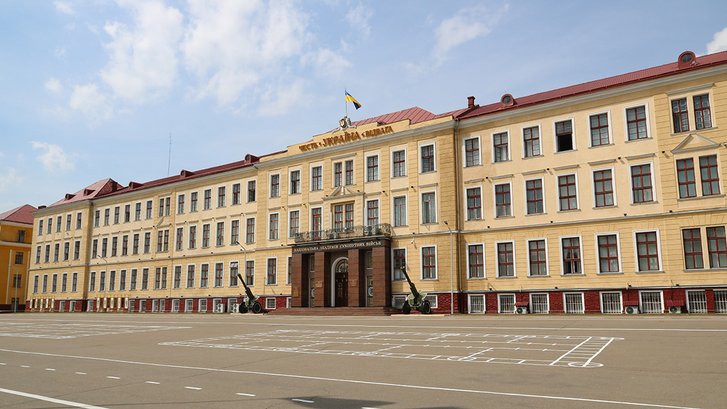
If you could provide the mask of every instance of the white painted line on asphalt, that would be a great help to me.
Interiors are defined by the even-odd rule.
[[[88,373],[82,372],[75,372],[75,374],[80,375],[85,375]]]
[[[45,368],[46,371],[56,371],[56,369],[52,368]]]
[[[0,362],[0,366],[4,366],[7,364],[5,363]]]
[[[161,382],[149,381],[145,381],[146,384],[150,384],[159,385],[160,383]]]
[[[120,377],[112,376],[106,376],[107,379],[113,379],[118,380],[122,379]]]
[[[576,350],[581,346],[591,340],[592,337],[589,337],[583,341],[564,354],[559,357],[555,360],[549,364],[551,366],[556,364],[557,363],[566,356],[572,352]]]
[[[58,399],[53,398],[24,392],[0,388],[0,392],[28,398],[33,399],[74,407],[86,409],[107,409],[102,407],[81,403]]]
[[[292,401],[297,402],[309,404],[311,404],[315,403],[314,401],[301,399],[293,398]]]
[[[143,366],[161,368],[182,369],[217,373],[250,375],[326,382],[373,386],[432,391],[484,395],[562,401],[582,402],[629,406],[674,409],[700,409],[692,407],[668,405],[662,404],[585,398],[581,397],[549,395],[542,395],[521,393],[455,388],[407,384],[399,384],[382,382],[332,378],[292,374],[213,368],[135,361],[131,361],[107,358],[24,351],[13,350],[0,348],[1,352],[29,355],[59,357],[73,359]]]
[[[256,396],[255,394],[243,393],[236,393],[236,395],[243,396],[251,397],[255,397]]]
[[[24,368],[30,368],[30,366],[28,365],[22,365],[19,367]]]
[[[187,389],[194,390],[201,390],[203,389],[199,387],[186,386],[183,388]]]

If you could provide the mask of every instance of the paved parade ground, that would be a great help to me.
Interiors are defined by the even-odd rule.
[[[84,314],[0,314],[0,408],[138,408],[149,407],[172,408],[466,408],[724,408],[727,401],[727,316],[491,316],[293,317],[259,315]]]

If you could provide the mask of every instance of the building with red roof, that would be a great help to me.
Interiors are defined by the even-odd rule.
[[[6,312],[23,311],[27,284],[28,270],[34,218],[33,213],[38,209],[26,204],[0,214],[0,312]]]

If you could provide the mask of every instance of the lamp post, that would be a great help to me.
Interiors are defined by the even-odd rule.
[[[443,221],[449,231],[450,239],[450,315],[453,315],[454,308],[452,307],[454,306],[453,287],[453,233],[447,221]]]

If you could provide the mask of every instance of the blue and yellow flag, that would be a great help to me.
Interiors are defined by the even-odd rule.
[[[350,94],[346,91],[345,94],[345,98],[346,102],[350,102],[353,103],[354,106],[357,111],[362,105]]]

